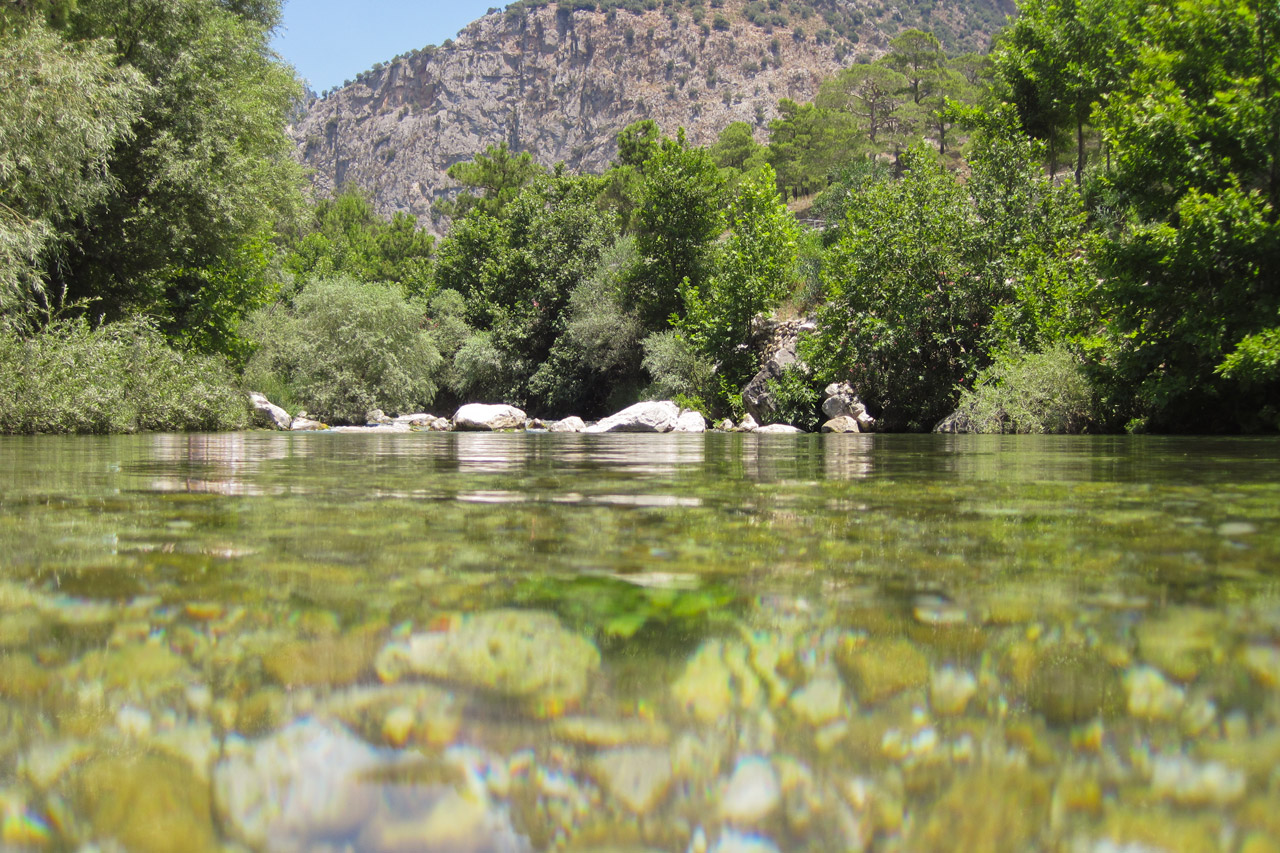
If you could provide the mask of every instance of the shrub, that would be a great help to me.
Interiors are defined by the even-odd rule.
[[[362,283],[347,277],[308,283],[294,298],[292,304],[280,303],[254,313],[248,321],[248,336],[258,346],[246,367],[245,380],[252,386],[274,383],[290,388],[293,396],[314,415],[335,422],[362,422],[366,412],[374,408],[405,412],[428,404],[437,392],[436,374],[442,360],[428,333],[422,329],[423,307],[407,299],[397,287],[381,283]]]
[[[821,395],[811,374],[793,364],[784,369],[780,378],[767,380],[766,386],[772,401],[775,422],[789,424],[810,431],[815,431],[819,426],[821,419],[820,411]]]
[[[248,422],[247,402],[223,358],[191,354],[171,347],[151,320],[135,319],[107,324],[93,330],[85,319],[57,321],[27,338],[12,332],[0,332],[0,433],[109,433],[148,430],[221,430],[242,428]]]
[[[651,399],[670,399],[680,396],[699,404],[689,407],[706,410],[705,401],[709,393],[714,393],[715,383],[714,365],[709,359],[699,353],[687,339],[674,329],[650,334],[642,342],[644,352],[643,367],[653,380],[645,394]]]
[[[1066,345],[1059,343],[1040,353],[1006,353],[998,356],[994,363],[979,374],[972,390],[961,388],[958,414],[969,423],[973,431],[983,433],[1035,434],[1076,434],[1084,431],[1093,420],[1094,390],[1079,359]]]

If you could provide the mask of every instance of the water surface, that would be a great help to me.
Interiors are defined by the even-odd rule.
[[[4,849],[360,851],[500,850],[1247,851],[1280,850],[1280,443],[1272,439],[1038,437],[467,434],[245,434],[0,438],[0,802]]]

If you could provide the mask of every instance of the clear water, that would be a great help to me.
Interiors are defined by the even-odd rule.
[[[1280,443],[1273,439],[872,436],[598,436],[525,434],[243,435],[0,438],[0,849],[373,851],[426,850],[1197,850],[1259,853],[1280,847]]]

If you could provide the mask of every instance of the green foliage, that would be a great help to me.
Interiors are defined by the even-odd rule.
[[[580,575],[561,577],[544,574],[521,582],[515,592],[515,599],[528,606],[552,609],[574,629],[591,635],[606,648],[643,637],[647,643],[660,640],[686,647],[695,645],[718,621],[731,619],[735,595],[727,589],[713,584],[705,584],[692,588],[655,587],[629,582],[624,576]]]
[[[533,395],[529,383],[566,327],[569,296],[596,268],[601,252],[614,242],[616,234],[612,217],[602,214],[594,203],[602,185],[599,179],[586,176],[572,176],[560,170],[537,179],[494,215],[478,209],[456,223],[448,238],[441,243],[435,275],[436,286],[457,291],[467,300],[467,321],[478,330],[490,333],[479,364],[489,364],[490,349],[497,354],[500,369],[483,373],[487,380],[503,377],[507,387],[486,389],[507,401],[537,407],[541,402]]]
[[[704,149],[688,146],[682,130],[676,139],[663,139],[657,152],[645,163],[636,219],[637,246],[643,259],[643,270],[631,281],[627,296],[637,308],[646,329],[658,329],[683,309],[678,290],[685,278],[698,287],[710,271],[712,242],[723,228],[723,182],[712,156]]]
[[[915,104],[919,104],[927,96],[945,63],[945,58],[940,41],[931,33],[912,28],[900,33],[891,40],[889,52],[886,57],[886,64],[904,76],[908,93]]]
[[[248,319],[248,334],[257,346],[244,373],[247,384],[254,387],[268,383],[287,387],[311,414],[331,422],[363,422],[364,416],[373,407],[396,413],[416,410],[430,402],[437,391],[436,374],[441,360],[429,333],[422,329],[423,308],[407,298],[394,286],[381,283],[362,283],[347,277],[309,282],[289,303],[280,303],[257,311]]]
[[[652,381],[645,394],[651,399],[672,399],[682,397],[697,404],[688,407],[704,411],[710,410],[708,401],[718,395],[720,389],[716,383],[714,362],[699,352],[688,339],[674,329],[653,333],[642,340],[644,354],[642,364]]]
[[[779,378],[767,380],[766,387],[772,403],[775,422],[789,424],[808,431],[816,431],[820,425],[822,396],[811,373],[792,364],[785,368]]]
[[[389,222],[376,213],[368,197],[357,187],[349,186],[334,199],[321,199],[313,208],[309,219],[289,246],[284,263],[285,268],[300,279],[323,278],[344,274],[361,280],[394,282],[411,294],[424,295],[430,283],[430,259],[435,240],[431,235],[418,229],[416,218],[408,214],[396,212]]]
[[[686,279],[679,290],[686,309],[676,328],[709,360],[718,361],[717,378],[728,390],[739,390],[758,369],[755,354],[739,347],[749,336],[752,318],[775,307],[794,279],[799,229],[794,218],[779,198],[772,170],[767,166],[744,179],[730,212],[731,234],[720,250],[716,271],[699,287]]]
[[[66,34],[73,40],[107,39],[116,63],[139,74],[148,84],[130,138],[117,140],[106,163],[112,189],[67,229],[68,252],[48,270],[51,281],[65,287],[70,299],[96,299],[95,310],[114,316],[142,310],[160,318],[171,333],[208,320],[198,315],[216,305],[232,314],[218,323],[229,328],[245,304],[235,299],[203,295],[205,288],[222,286],[217,270],[236,266],[238,253],[290,221],[300,207],[300,170],[284,128],[300,91],[290,68],[275,60],[269,48],[270,29],[278,16],[278,3],[226,4],[209,0],[79,0]]]
[[[1005,352],[979,374],[971,389],[961,387],[957,414],[973,432],[1024,434],[1077,434],[1088,428],[1094,421],[1095,393],[1081,359],[1065,343],[1056,343],[1041,353]]]
[[[779,187],[795,196],[806,195],[825,186],[830,175],[857,155],[860,146],[858,138],[861,134],[854,117],[846,110],[822,107],[814,104],[797,104],[787,99],[779,101],[779,117],[770,123],[770,141],[767,154],[768,161],[776,172]]]
[[[114,182],[107,169],[114,146],[128,140],[146,88],[140,77],[130,69],[116,67],[108,44],[101,42],[68,43],[37,21],[0,31],[0,324],[21,323],[24,314],[39,305],[49,305],[45,291],[47,269],[65,252],[68,227],[108,195]]]
[[[640,260],[634,238],[627,235],[602,253],[595,270],[574,288],[567,307],[565,329],[553,346],[549,356],[530,380],[531,393],[553,411],[578,413],[586,417],[608,414],[631,402],[638,389],[642,350],[640,342],[644,331],[636,312],[624,302],[625,285]]]
[[[152,321],[135,319],[106,324],[93,330],[84,319],[54,321],[34,335],[21,336],[12,331],[0,331],[0,433],[111,433],[147,430],[222,430],[244,428],[248,419],[247,403],[227,365],[220,358],[185,353],[168,345]]]
[[[437,209],[446,216],[460,217],[477,208],[491,215],[497,215],[503,207],[517,196],[520,190],[545,171],[534,162],[529,152],[514,154],[509,150],[507,142],[491,145],[472,160],[453,164],[446,170],[449,177],[468,188],[482,190],[479,195],[464,191],[452,202],[437,203]]]
[[[874,145],[886,133],[894,127],[894,115],[909,87],[908,78],[884,64],[856,64],[845,69],[822,84],[814,105],[827,109],[841,111],[857,117],[870,143]]]
[[[927,430],[953,408],[956,386],[970,380],[1001,349],[1034,348],[1087,331],[1092,315],[1086,309],[1094,275],[1084,259],[1084,221],[1079,199],[1071,188],[1057,189],[1035,168],[1031,144],[1012,131],[1006,118],[997,115],[981,130],[974,147],[971,176],[964,185],[918,148],[905,155],[902,179],[872,182],[847,200],[847,216],[825,270],[829,302],[820,311],[820,335],[804,345],[807,359],[825,379],[849,379],[891,429]]]
[[[1274,3],[1189,0],[1169,10],[1149,10],[1126,35],[1137,56],[1127,85],[1108,99],[1099,118],[1115,168],[1099,177],[1100,194],[1119,212],[1102,254],[1113,347],[1109,364],[1121,413],[1144,419],[1152,429],[1250,428],[1258,412],[1274,403],[1266,395],[1274,386],[1240,384],[1217,370],[1234,348],[1274,325],[1280,301],[1280,135],[1280,12]]]

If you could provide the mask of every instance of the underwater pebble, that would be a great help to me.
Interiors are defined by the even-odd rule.
[[[859,638],[851,636],[843,639],[836,649],[836,662],[842,674],[855,690],[857,700],[861,703],[874,704],[904,690],[925,685],[929,679],[929,663],[923,653],[910,641],[903,639],[873,639],[862,642]]]
[[[1158,670],[1148,666],[1136,666],[1124,676],[1124,684],[1128,694],[1128,708],[1130,715],[1138,719],[1153,720],[1171,720],[1176,718],[1184,706],[1187,694],[1183,688],[1170,684]]]
[[[710,723],[722,719],[734,705],[733,675],[724,661],[722,641],[710,640],[703,643],[688,660],[681,675],[672,685],[671,694],[676,704],[702,723]]]
[[[1157,756],[1151,761],[1152,777],[1151,784],[1153,792],[1180,805],[1189,806],[1223,806],[1243,798],[1246,788],[1246,779],[1243,772],[1215,761],[1199,764],[1183,756]]]
[[[672,763],[668,750],[649,747],[622,747],[602,752],[592,764],[594,774],[605,789],[633,813],[639,815],[646,815],[665,797],[672,780]]]
[[[789,706],[799,719],[811,726],[819,727],[840,717],[843,710],[843,685],[836,676],[826,676],[815,679],[792,695],[789,702]]]
[[[409,740],[416,722],[416,715],[413,709],[407,706],[401,705],[393,708],[387,713],[383,721],[382,732],[385,741],[390,745],[396,747],[403,747]]]
[[[1248,522],[1226,522],[1219,525],[1216,529],[1217,534],[1224,537],[1237,537],[1250,535],[1257,532],[1257,526]]]
[[[149,736],[152,730],[152,717],[146,710],[130,705],[125,705],[118,710],[115,719],[116,727],[125,735],[132,738],[143,739]]]
[[[967,671],[948,666],[944,666],[934,671],[930,683],[930,706],[934,713],[943,716],[953,716],[962,714],[970,701],[977,692],[977,679]]]
[[[1273,687],[1280,685],[1280,648],[1268,645],[1251,645],[1244,650],[1243,658],[1244,665],[1262,686]]]
[[[711,848],[709,853],[779,853],[779,849],[775,843],[766,837],[753,834],[745,834],[730,830],[725,830]]]
[[[754,825],[764,820],[778,808],[781,802],[781,787],[776,774],[768,759],[752,755],[739,760],[722,794],[718,810],[721,818],[731,823],[748,826]]]
[[[409,673],[490,691],[527,702],[529,710],[540,716],[556,717],[586,694],[592,674],[600,668],[600,651],[587,638],[563,628],[556,615],[533,611],[499,610],[465,615],[444,631],[424,632],[385,646],[377,656],[376,669],[383,681],[392,682]]]

